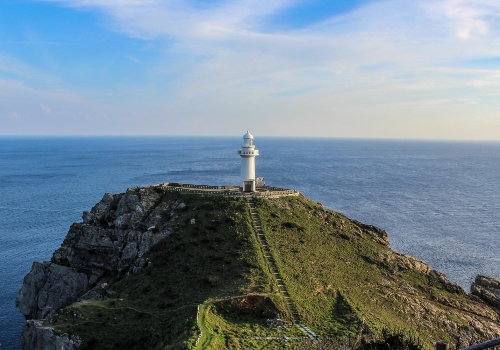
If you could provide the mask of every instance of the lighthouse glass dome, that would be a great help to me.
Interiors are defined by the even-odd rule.
[[[247,133],[243,136],[244,142],[244,146],[250,147],[253,146],[253,142],[254,138],[252,134],[248,133],[250,132],[248,130]]]

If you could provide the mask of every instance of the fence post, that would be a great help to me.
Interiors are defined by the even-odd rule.
[[[440,341],[436,343],[436,350],[448,350],[449,348],[448,343],[443,341]]]

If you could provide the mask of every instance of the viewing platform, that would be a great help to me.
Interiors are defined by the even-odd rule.
[[[186,184],[171,182],[167,182],[162,184],[155,184],[150,187],[160,187],[166,191],[195,193],[199,194],[216,195],[240,197],[252,197],[275,198],[287,196],[297,196],[301,193],[293,189],[288,189],[270,186],[257,187],[255,191],[251,192],[244,192],[242,187],[236,186],[218,186],[208,185]]]

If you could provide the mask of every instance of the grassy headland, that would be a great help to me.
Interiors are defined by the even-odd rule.
[[[107,275],[94,290],[103,296],[102,300],[83,300],[61,310],[50,324],[59,333],[75,334],[82,338],[87,349],[283,349],[286,334],[290,348],[299,348],[304,341],[304,333],[292,326],[281,328],[264,326],[265,319],[278,317],[287,321],[290,315],[285,302],[268,267],[255,232],[248,204],[245,199],[210,195],[163,192],[159,187],[146,190],[161,192],[156,208],[162,203],[176,203],[175,210],[164,211],[158,229],[168,229],[171,233],[144,256],[150,263],[146,267],[118,275]],[[471,320],[478,317],[487,322],[498,322],[487,318],[490,311],[474,308],[477,302],[432,271],[428,266],[418,261],[393,252],[386,243],[383,231],[353,221],[302,196],[257,200],[256,204],[266,238],[280,274],[303,323],[324,339],[349,339],[354,343],[362,337],[373,337],[387,329],[404,331],[421,338],[429,349],[436,340],[450,340],[472,332]],[[101,289],[102,281],[109,285]]]

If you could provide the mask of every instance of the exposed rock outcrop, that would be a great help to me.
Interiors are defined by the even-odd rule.
[[[442,285],[447,291],[460,294],[465,294],[465,291],[459,285],[448,280],[448,278],[442,273],[435,270],[424,261],[414,257],[391,251],[390,251],[379,254],[376,263],[394,271],[407,271],[414,270],[423,273]]]
[[[105,194],[102,200],[92,208],[91,212],[83,212],[83,223],[73,223],[61,247],[54,252],[51,262],[35,262],[29,274],[25,277],[23,285],[16,299],[16,305],[27,319],[49,319],[59,308],[69,305],[89,291],[106,272],[123,273],[131,268],[136,269],[148,264],[142,257],[151,247],[170,233],[165,224],[166,218],[161,215],[172,212],[181,203],[169,202],[160,202],[161,194],[151,189],[130,189],[124,194]]]
[[[485,276],[481,275],[477,275],[474,282],[471,286],[471,293],[476,296],[488,303],[496,307],[500,307],[500,280]]]
[[[362,232],[370,236],[377,242],[380,244],[387,246],[390,244],[389,237],[386,231],[374,226],[364,224],[355,220],[351,220],[362,230]]]
[[[422,295],[420,287],[402,281],[394,282],[387,280],[386,284],[391,287],[386,289],[382,292],[388,298],[397,300],[401,305],[401,312],[404,314],[412,315],[412,320],[419,323],[419,327],[430,330],[434,328],[437,319],[446,333],[455,335],[457,342],[463,346],[468,346],[486,339],[497,338],[500,334],[499,316],[497,310],[482,302],[463,293],[451,294],[436,293],[429,289],[429,297]]]
[[[76,336],[70,336],[66,334],[60,335],[56,335],[51,327],[44,327],[41,321],[33,320],[29,320],[23,327],[21,335],[21,343],[24,350],[52,350],[56,349],[75,350],[81,345],[82,341]]]
[[[31,271],[25,276],[23,286],[18,295],[16,301],[18,308],[27,318],[34,319],[44,319],[58,309],[71,303],[88,290],[90,285],[88,275],[80,272],[73,268],[59,265],[49,262],[34,262]]]
[[[170,209],[166,203],[156,206],[161,196],[154,191],[141,189],[137,191],[131,190],[124,194],[113,195],[106,193],[101,201],[89,212],[83,212],[83,223],[76,223],[72,225],[61,247],[54,253],[52,261],[56,263],[86,269],[95,269],[107,271],[116,271],[121,272],[127,269],[155,244],[170,233],[161,226],[162,217],[161,213]],[[169,203],[172,207],[175,203]]]

